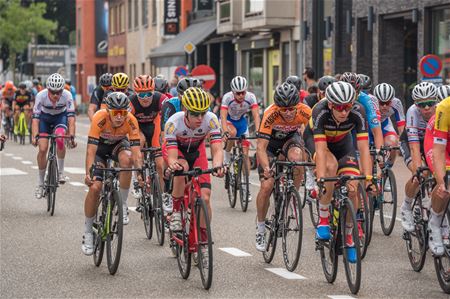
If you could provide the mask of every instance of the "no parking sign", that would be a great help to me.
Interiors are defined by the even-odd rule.
[[[437,85],[442,85],[442,79],[439,75],[442,69],[442,61],[437,55],[429,54],[421,58],[421,59],[419,63],[419,67],[420,71],[424,78],[421,80],[431,82]]]

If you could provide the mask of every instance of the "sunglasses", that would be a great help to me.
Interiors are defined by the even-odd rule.
[[[153,93],[151,92],[140,92],[142,93],[138,93],[138,97],[141,98],[147,98],[152,97]]]
[[[392,102],[392,100],[390,100],[385,102],[379,101],[379,105],[382,106],[390,106]]]
[[[429,101],[416,102],[415,105],[419,106],[418,107],[423,109],[427,107],[431,107],[435,106],[437,102],[433,100]]]
[[[114,117],[118,117],[119,115],[123,117],[126,117],[128,113],[128,111],[126,110],[109,110],[111,116]]]
[[[58,95],[62,94],[63,91],[62,90],[58,91],[54,91],[50,90],[48,91],[53,95]]]
[[[332,108],[337,111],[340,112],[346,111],[347,112],[351,110],[353,106],[353,103],[349,103],[347,104],[342,104],[338,105],[336,104],[332,104]]]
[[[207,112],[197,112],[189,111],[189,114],[194,117],[198,117],[202,116],[202,117],[206,115]]]
[[[282,108],[279,110],[283,113],[291,113],[296,111],[296,108],[294,107],[290,107],[286,108]]]
[[[247,94],[246,93],[246,91],[241,91],[239,92],[235,92],[235,95],[239,96]]]
[[[114,88],[112,89],[116,92],[124,92],[128,89],[124,88],[120,89],[121,88]]]

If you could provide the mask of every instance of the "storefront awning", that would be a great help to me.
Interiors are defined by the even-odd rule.
[[[214,32],[216,29],[216,19],[206,21],[192,24],[172,39],[164,43],[160,46],[152,50],[148,56],[151,60],[152,64],[158,67],[169,66],[176,66],[186,64],[185,57],[184,45],[189,42],[193,43],[194,45],[198,45]]]

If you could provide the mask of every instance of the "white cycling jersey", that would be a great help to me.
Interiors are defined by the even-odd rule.
[[[61,114],[66,111],[68,115],[74,115],[75,111],[74,102],[72,96],[70,92],[64,89],[58,101],[54,104],[49,98],[48,89],[44,89],[36,95],[35,100],[33,111],[34,118],[39,118],[39,115],[42,113],[53,115]]]
[[[427,123],[420,112],[420,110],[414,103],[408,110],[406,116],[406,130],[407,134],[408,142],[422,142],[424,139]]]
[[[228,110],[228,116],[233,120],[239,120],[248,112],[253,108],[258,107],[256,96],[252,93],[247,91],[244,99],[242,102],[238,102],[235,98],[233,92],[230,91],[224,95],[222,99],[221,110]]]
[[[167,144],[167,149],[173,148],[177,148],[183,151],[191,153],[198,151],[199,146],[204,142],[205,138],[209,135],[211,144],[218,142],[222,142],[221,135],[221,129],[217,117],[214,113],[208,111],[204,117],[201,125],[197,129],[192,129],[187,126],[185,119],[185,112],[178,112],[172,115],[167,121],[165,125],[165,137]]]
[[[397,126],[401,126],[405,125],[405,118],[404,111],[402,103],[400,99],[394,97],[391,103],[390,108],[387,113],[383,114],[380,110],[381,117],[381,121],[382,123],[387,119],[394,115],[395,118],[397,122]]]

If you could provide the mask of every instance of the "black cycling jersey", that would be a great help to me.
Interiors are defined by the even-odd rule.
[[[138,99],[136,94],[129,96],[132,106],[133,113],[137,119],[139,123],[146,123],[153,122],[156,117],[161,110],[161,103],[166,99],[165,95],[158,92],[154,92],[152,102],[149,107],[144,108],[140,103]]]
[[[313,108],[315,104],[316,104],[320,101],[319,96],[319,95],[314,93],[307,96],[303,99],[303,103],[307,105],[311,108]]]
[[[27,90],[26,92],[25,90],[25,94],[22,95],[19,90],[17,90],[14,95],[14,97],[13,101],[15,101],[18,106],[23,107],[24,105],[29,104],[33,101],[33,98],[32,93]]]
[[[95,110],[99,110],[104,96],[105,92],[101,86],[97,86],[92,93],[91,96],[90,100],[90,104],[94,104],[97,105],[97,109]]]

